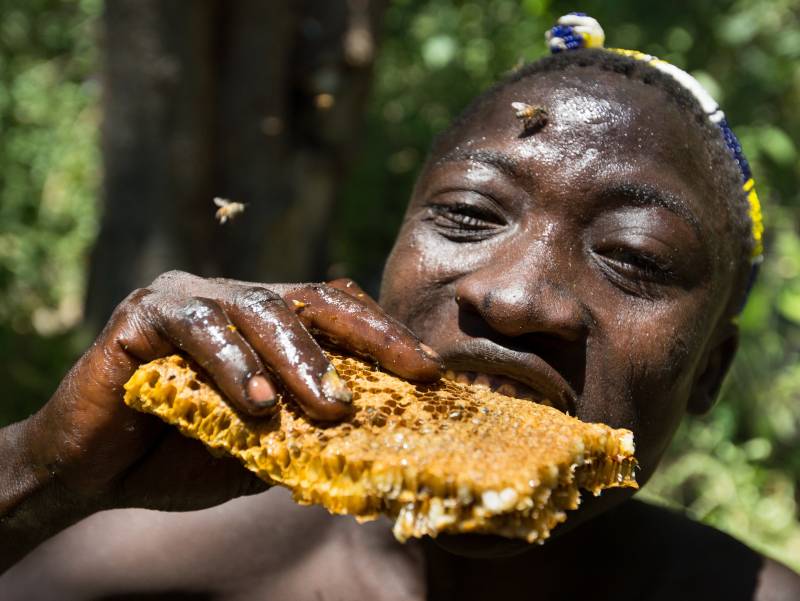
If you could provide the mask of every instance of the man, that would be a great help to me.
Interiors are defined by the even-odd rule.
[[[736,315],[746,294],[755,239],[737,165],[702,106],[668,75],[637,59],[600,50],[582,50],[530,64],[477,99],[435,143],[418,181],[384,275],[379,304],[349,281],[325,285],[255,284],[169,273],[130,295],[116,310],[107,327],[38,414],[1,432],[0,510],[5,568],[64,527],[105,508],[210,509],[180,514],[124,509],[95,514],[44,544],[0,578],[8,598],[96,599],[105,598],[326,599],[800,599],[800,577],[716,531],[613,491],[585,502],[545,545],[531,547],[492,537],[448,537],[397,545],[384,522],[358,526],[349,518],[332,518],[319,508],[295,507],[279,489],[218,504],[264,487],[232,461],[216,459],[156,420],[127,410],[120,401],[121,387],[140,363],[179,350],[194,357],[238,409],[259,416],[273,410],[278,378],[310,416],[329,421],[346,417],[350,399],[311,334],[376,358],[386,369],[413,379],[436,379],[443,370],[506,375],[546,396],[566,398],[579,418],[634,430],[642,485],[650,477],[685,412],[702,413],[711,407],[737,347]],[[547,117],[528,123],[522,104]]]

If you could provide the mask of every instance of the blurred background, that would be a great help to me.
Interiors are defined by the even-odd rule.
[[[166,269],[267,281],[319,280],[348,274],[373,293],[429,141],[477,93],[511,68],[544,54],[543,33],[561,13],[583,9],[604,24],[609,45],[644,50],[691,71],[721,103],[752,164],[767,219],[767,261],[741,321],[744,341],[721,400],[709,416],[685,421],[660,471],[642,494],[653,501],[679,507],[800,570],[800,167],[797,144],[800,120],[800,0],[713,0],[665,3],[526,0],[316,0],[263,2],[256,0],[0,0],[0,375],[6,387],[0,407],[0,426],[25,417],[46,401],[67,369],[93,338],[119,300]],[[214,221],[213,195],[248,203],[246,213],[223,227]]]

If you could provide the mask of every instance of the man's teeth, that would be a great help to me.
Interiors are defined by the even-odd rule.
[[[512,384],[508,383],[502,383],[496,388],[496,392],[503,394],[507,396],[516,397],[517,393],[516,387]]]
[[[492,383],[491,379],[487,374],[477,373],[474,380],[471,384],[478,386],[491,389],[492,387]]]
[[[475,372],[467,372],[450,370],[446,370],[444,376],[448,379],[464,384],[470,384],[486,388],[495,392],[508,396],[532,401],[552,407],[553,405],[549,400],[540,398],[528,386],[504,376],[494,375]]]
[[[460,383],[469,384],[472,382],[472,378],[470,376],[467,372],[457,372],[454,379]]]

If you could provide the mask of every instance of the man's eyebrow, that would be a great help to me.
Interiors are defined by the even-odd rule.
[[[436,161],[436,164],[467,161],[478,162],[494,167],[500,171],[513,178],[521,178],[524,174],[518,162],[508,155],[497,151],[482,149],[471,150],[457,148],[445,154]]]
[[[621,183],[605,188],[599,195],[602,201],[639,207],[648,207],[657,206],[668,210],[682,218],[692,227],[697,235],[701,236],[700,222],[696,215],[690,210],[686,202],[679,196],[651,185],[639,183]],[[501,152],[484,149],[463,149],[457,148],[445,154],[437,160],[436,164],[455,162],[471,161],[485,164],[493,167],[513,178],[523,178],[524,170],[517,161],[510,156]]]
[[[670,211],[688,222],[698,236],[702,236],[700,221],[681,197],[671,193],[646,184],[636,183],[625,183],[611,186],[604,189],[600,195],[601,202],[612,202],[619,205],[627,205],[639,207],[660,207]]]

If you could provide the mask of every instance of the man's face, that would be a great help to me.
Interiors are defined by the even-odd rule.
[[[715,390],[728,359],[715,356],[733,277],[723,234],[728,215],[714,189],[701,133],[661,90],[614,73],[574,68],[509,86],[449,138],[421,175],[384,274],[380,303],[441,354],[448,368],[461,372],[507,376],[520,384],[517,390],[548,398],[582,420],[631,429],[635,433],[640,484],[650,477],[689,404]],[[516,101],[545,107],[550,121],[539,131],[526,136],[510,105]],[[504,379],[479,377],[479,381],[498,384]]]

